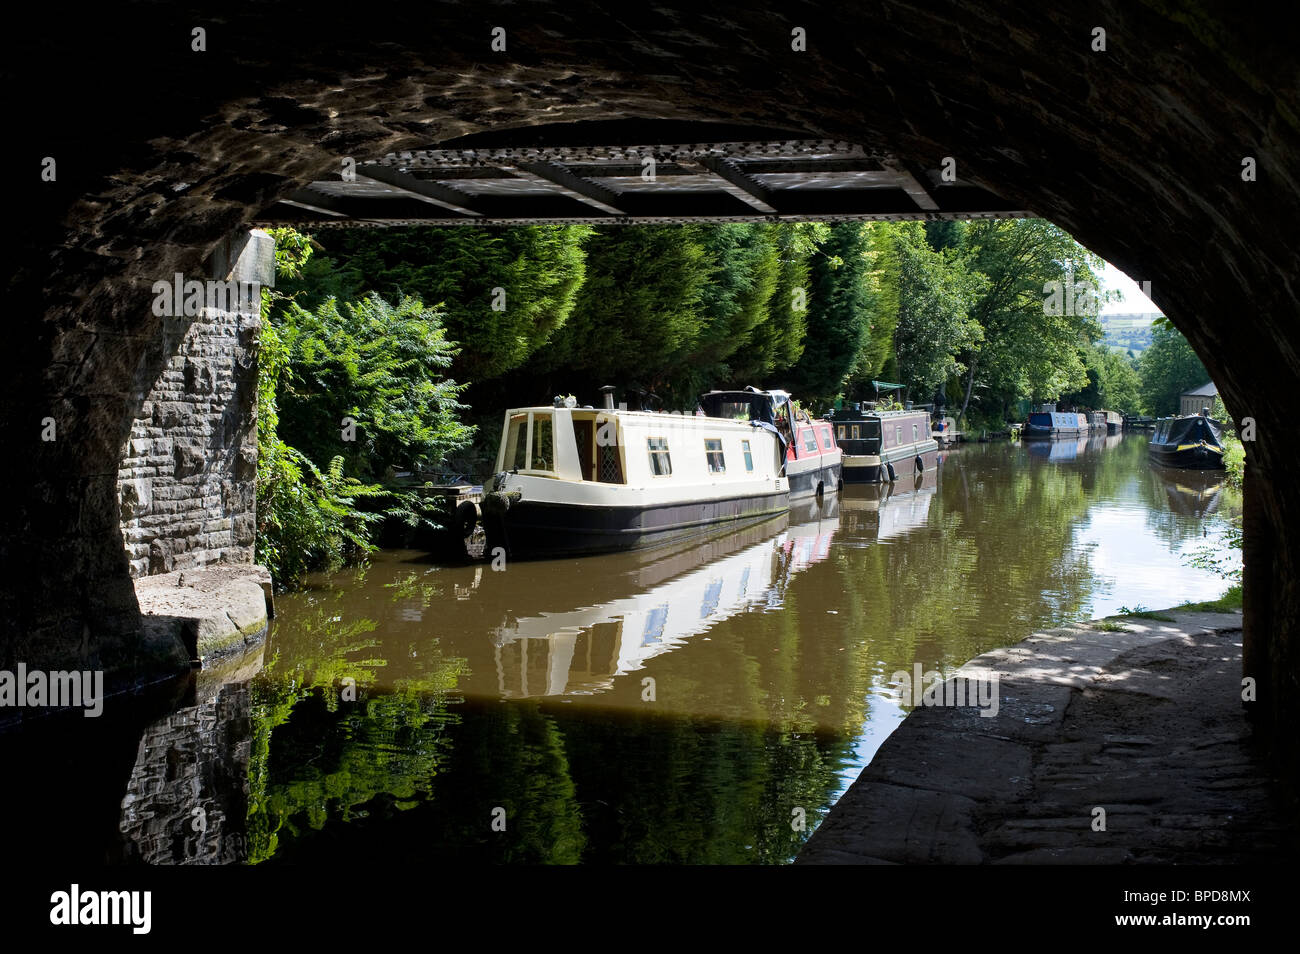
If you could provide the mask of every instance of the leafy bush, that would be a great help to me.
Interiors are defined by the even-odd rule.
[[[334,457],[325,472],[318,469],[304,454],[277,440],[264,481],[259,481],[259,520],[258,561],[269,568],[282,589],[297,586],[306,572],[316,569],[334,569],[360,560],[374,549],[369,538],[369,526],[382,518],[381,514],[357,509],[358,498],[385,498],[390,496],[380,485],[366,485],[343,474],[343,456]]]
[[[343,455],[348,473],[363,479],[383,479],[398,471],[434,468],[450,453],[467,445],[473,432],[455,416],[465,408],[457,399],[464,386],[441,377],[440,372],[449,366],[458,349],[446,339],[439,313],[408,296],[395,307],[375,293],[362,300],[341,305],[331,297],[311,312],[290,301],[281,318],[287,361],[280,397],[280,432],[284,439],[315,461]]]
[[[449,363],[456,347],[446,339],[437,315],[414,299],[405,299],[395,308],[376,295],[340,308],[332,298],[310,312],[285,293],[263,289],[258,391],[257,561],[268,567],[279,588],[294,588],[310,570],[335,568],[361,560],[375,548],[371,536],[386,514],[414,524],[433,520],[412,494],[361,481],[394,468],[438,463],[440,456],[467,443],[473,431],[457,421],[459,384],[439,378],[438,372]],[[277,276],[297,278],[315,249],[309,238],[288,228],[270,231],[276,241]],[[348,442],[342,418],[353,417],[357,440]],[[323,470],[312,461],[329,460]]]

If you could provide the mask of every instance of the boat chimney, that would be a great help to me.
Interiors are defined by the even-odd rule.
[[[615,387],[610,385],[600,387],[599,390],[603,396],[603,408],[606,410],[614,410],[614,393]]]
[[[1202,417],[1208,418],[1211,410],[1207,407],[1203,407],[1200,413]]]

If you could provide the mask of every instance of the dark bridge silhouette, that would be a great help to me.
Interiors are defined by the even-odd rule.
[[[160,504],[118,484],[127,453],[172,482],[209,479],[229,491],[233,534],[246,541],[249,513],[237,504],[251,484],[247,414],[224,414],[202,446],[165,446],[183,408],[149,398],[163,373],[238,410],[256,329],[240,339],[241,358],[182,353],[187,338],[150,310],[152,284],[175,273],[212,273],[211,253],[259,221],[519,219],[525,199],[556,209],[556,220],[630,220],[672,207],[669,218],[793,215],[919,216],[1031,210],[1052,220],[1140,282],[1198,350],[1234,418],[1254,417],[1259,438],[1247,446],[1245,672],[1258,680],[1261,723],[1289,745],[1300,704],[1300,495],[1293,411],[1300,371],[1295,223],[1300,220],[1300,80],[1280,26],[1246,4],[1206,4],[1190,14],[1116,0],[1057,8],[956,0],[815,5],[754,3],[733,11],[673,3],[622,7],[526,2],[390,5],[378,16],[334,17],[300,4],[227,6],[219,19],[185,5],[121,4],[68,17],[47,4],[15,14],[10,30],[22,38],[2,64],[17,145],[5,151],[7,179],[26,208],[9,210],[7,355],[0,420],[8,481],[0,543],[4,572],[0,656],[69,669],[99,662],[124,673],[140,672],[140,623],[121,526],[125,507],[144,533]],[[618,188],[613,154],[584,169],[579,157],[491,155],[482,181],[523,191],[513,198],[454,178],[452,165],[421,169],[418,154],[474,134],[499,133],[507,146],[530,127],[627,119],[740,124],[863,149],[826,158],[684,153],[666,156],[662,198]],[[774,177],[817,176],[812,164],[857,183],[814,198]],[[200,558],[161,540],[158,566]],[[344,157],[357,159],[357,185],[337,188]],[[933,180],[946,156],[956,158],[956,185]],[[702,185],[700,196],[671,198],[666,190],[689,181]],[[43,160],[57,159],[58,180],[41,179]],[[58,440],[41,440],[45,419],[57,422]],[[654,137],[653,145],[692,143],[691,137]],[[984,193],[963,206],[957,189]],[[132,437],[148,424],[162,437]]]

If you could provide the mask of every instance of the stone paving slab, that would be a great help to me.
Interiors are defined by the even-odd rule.
[[[805,845],[796,864],[935,863],[964,864],[1281,863],[1296,855],[1295,804],[1271,775],[1263,755],[1254,744],[1241,704],[1241,614],[1174,613],[1174,622],[1124,617],[1122,632],[1081,624],[1035,634],[1022,642],[981,655],[956,672],[952,678],[999,679],[998,714],[987,718],[974,706],[917,706],[885,743]],[[1097,830],[1098,809],[1104,810],[1105,830]]]

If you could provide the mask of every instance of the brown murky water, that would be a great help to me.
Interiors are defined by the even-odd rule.
[[[1075,443],[967,445],[943,457],[938,471],[888,491],[863,487],[781,519],[676,550],[488,567],[436,567],[412,552],[384,552],[366,569],[317,577],[309,591],[281,599],[257,676],[171,710],[102,730],[122,764],[102,792],[104,854],[112,860],[302,862],[348,857],[494,862],[779,863],[787,861],[905,713],[890,679],[897,670],[954,668],[979,653],[1066,620],[1219,596],[1227,584],[1185,563],[1194,548],[1214,540],[1235,502],[1213,477],[1151,469],[1142,438],[1095,438]]]

